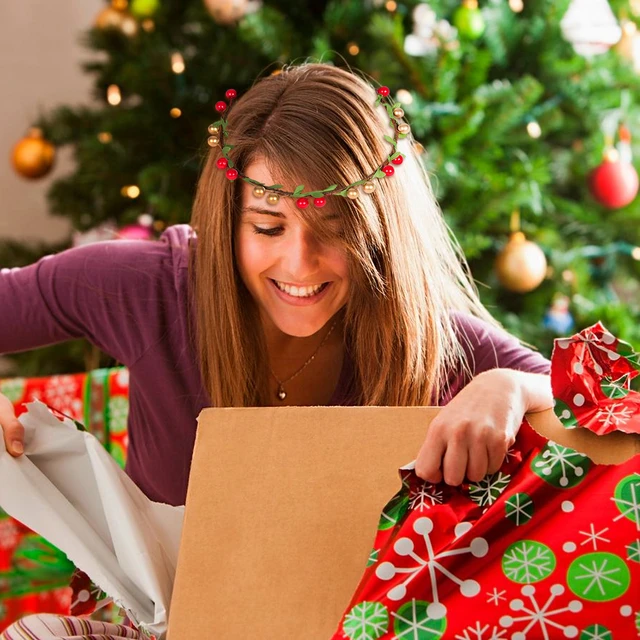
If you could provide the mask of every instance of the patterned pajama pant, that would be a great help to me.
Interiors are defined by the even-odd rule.
[[[0,640],[122,640],[126,639],[137,640],[144,640],[143,635],[136,630],[122,625],[91,620],[87,618],[64,616],[52,614],[37,614],[24,617],[11,625],[0,634]]]

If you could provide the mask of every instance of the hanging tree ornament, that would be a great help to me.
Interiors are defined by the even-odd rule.
[[[620,40],[621,34],[621,29],[611,8],[606,0],[573,0],[561,21],[560,25],[564,38],[572,44],[577,54],[588,57],[604,53]]]
[[[141,20],[153,17],[157,11],[160,5],[160,0],[131,0],[130,7],[131,14]]]
[[[26,137],[21,140],[14,146],[12,154],[12,163],[16,172],[22,176],[27,178],[34,179],[42,177],[49,173],[55,161],[55,146],[44,138],[42,130],[35,128],[31,128]]]
[[[110,30],[116,30],[129,37],[135,36],[138,32],[138,24],[134,17],[127,11],[127,0],[112,0],[111,5],[103,9],[98,15],[95,20],[95,28],[105,31]]]
[[[486,26],[485,21],[479,8],[477,0],[463,0],[462,6],[458,8],[454,14],[453,22],[459,33],[462,37],[471,40],[475,40],[479,38],[483,35]]]
[[[262,4],[261,0],[204,0],[205,6],[216,22],[223,25],[231,25],[237,22],[245,16],[258,10]]]
[[[639,187],[639,180],[637,171],[631,163],[621,160],[619,152],[610,145],[605,151],[603,161],[591,174],[589,184],[592,195],[596,200],[609,209],[618,209],[631,203],[637,195]]]
[[[499,253],[496,259],[495,266],[496,274],[500,282],[506,289],[518,293],[527,293],[538,287],[544,279],[547,273],[547,261],[544,253],[537,244],[526,239],[525,235],[519,229],[519,214],[516,210],[512,215],[511,222],[511,235],[506,245]]]

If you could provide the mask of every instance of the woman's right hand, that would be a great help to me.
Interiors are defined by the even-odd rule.
[[[13,405],[9,398],[0,393],[0,427],[3,431],[4,439],[7,451],[14,457],[18,457],[24,453],[24,428],[16,417]]]

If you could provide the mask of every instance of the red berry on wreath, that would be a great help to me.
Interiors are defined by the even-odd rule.
[[[216,111],[220,112],[224,112],[227,108],[227,104],[223,101],[220,101],[216,102],[215,107]]]
[[[217,167],[220,169],[226,169],[228,165],[228,161],[227,158],[221,157],[223,158],[219,158],[216,162]]]
[[[400,165],[402,164],[404,159],[402,155],[400,155],[390,161],[395,165]]]
[[[310,203],[309,204],[309,199],[305,197],[300,197],[302,198],[298,198],[296,202],[296,206],[301,209],[304,209],[308,207]]]
[[[231,168],[226,171],[226,177],[230,180],[236,180],[238,176],[238,171],[235,169]]]
[[[393,167],[389,165],[385,165],[382,169],[386,176],[390,176],[394,175],[395,171],[394,167]]]
[[[228,100],[232,100],[236,98],[237,97],[237,93],[235,89],[228,89],[225,94],[225,95]]]
[[[314,198],[314,206],[318,208],[325,206],[326,202],[326,198],[324,197]]]
[[[593,197],[607,208],[614,209],[621,208],[629,204],[636,198],[639,188],[639,180],[637,171],[631,163],[620,160],[616,149],[611,149],[605,155],[603,162],[590,175],[590,187]]]
[[[382,96],[384,97],[389,96],[390,92],[390,89],[386,86],[382,86],[377,89],[377,93]]]

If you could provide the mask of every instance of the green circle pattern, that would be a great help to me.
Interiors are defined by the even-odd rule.
[[[0,392],[8,398],[14,404],[23,399],[26,387],[26,378],[12,378],[0,382]]]
[[[618,510],[627,518],[640,526],[640,474],[634,474],[625,477],[618,483],[614,491],[614,501]]]
[[[375,640],[386,634],[388,627],[388,612],[386,607],[380,603],[364,601],[359,603],[352,608],[346,616],[342,626],[344,634],[351,640]]]
[[[532,519],[534,511],[534,505],[533,501],[529,495],[525,493],[516,493],[509,497],[505,503],[505,517],[512,521],[517,526],[524,525]]]
[[[602,625],[598,624],[593,624],[583,630],[580,635],[579,640],[613,640],[613,636],[610,630]]]
[[[502,569],[504,574],[509,580],[521,584],[530,584],[538,582],[552,574],[556,567],[556,558],[550,547],[534,540],[521,540],[511,545],[506,549],[502,558]]]
[[[371,566],[377,562],[379,558],[379,554],[380,550],[374,548],[370,553],[367,564],[367,567]]]
[[[379,530],[386,530],[392,528],[401,520],[408,510],[409,506],[409,496],[405,491],[397,494],[387,503],[382,512],[378,527]]]
[[[566,489],[574,487],[584,480],[591,465],[589,458],[569,448],[564,447],[553,442],[548,442],[538,455],[531,461],[531,470],[539,477],[549,484],[559,489]]]
[[[426,601],[412,600],[401,606],[395,614],[394,630],[395,634],[394,639],[401,640],[439,640],[445,632],[447,624],[446,617],[435,619],[430,618],[427,612],[430,603]]]
[[[620,597],[626,593],[630,584],[630,572],[624,560],[615,554],[604,552],[594,552],[577,557],[571,564],[567,572],[567,585],[574,594],[588,601],[597,602],[611,601]]]

